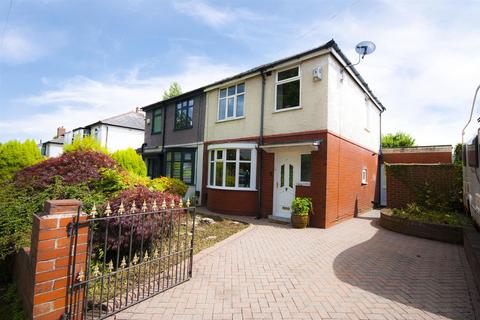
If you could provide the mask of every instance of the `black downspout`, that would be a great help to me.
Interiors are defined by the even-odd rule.
[[[265,89],[266,77],[263,69],[260,71],[262,78],[261,104],[260,124],[259,141],[259,149],[258,147],[259,153],[259,183],[257,187],[258,197],[258,208],[257,219],[261,219],[262,199],[262,186],[263,178],[262,180],[263,170],[263,151],[260,147],[263,145],[264,125],[264,111]]]
[[[164,161],[165,157],[165,147],[164,149],[165,143],[165,138],[166,124],[166,120],[167,106],[163,106],[162,114],[163,118],[162,131],[162,150],[160,154],[159,160],[161,164],[160,172],[160,176],[164,176],[165,174],[165,165]]]

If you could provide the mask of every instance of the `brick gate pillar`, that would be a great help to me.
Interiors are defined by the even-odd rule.
[[[30,319],[47,320],[59,320],[68,311],[70,303],[68,292],[71,280],[71,274],[73,259],[73,254],[72,250],[75,237],[67,234],[69,224],[75,222],[81,202],[77,200],[52,200],[46,202],[44,212],[33,217],[33,224],[30,250],[26,249],[18,256],[14,273],[20,295],[24,303],[27,315]],[[77,242],[75,278],[79,272],[85,273],[88,238],[88,227],[79,228]],[[83,292],[76,292],[74,306],[83,304]],[[81,318],[81,308],[76,307],[74,316],[70,319]],[[80,213],[80,222],[85,221],[87,217],[85,213]]]

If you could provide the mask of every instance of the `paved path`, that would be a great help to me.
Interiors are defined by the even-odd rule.
[[[379,213],[373,212],[368,215],[346,221],[327,230],[315,229],[298,230],[264,221],[251,221],[256,224],[248,231],[233,240],[228,239],[212,250],[197,257],[194,262],[194,278],[186,283],[134,306],[118,315],[116,319],[475,319],[471,301],[479,298],[475,294],[470,270],[461,246],[454,245],[407,236],[381,229],[373,216]]]

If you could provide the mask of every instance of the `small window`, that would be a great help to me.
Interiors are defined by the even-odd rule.
[[[277,73],[276,94],[276,109],[277,111],[291,108],[300,107],[300,74],[299,67],[295,67],[287,70],[281,71]]]
[[[175,122],[175,129],[179,130],[181,129],[185,129],[192,128],[193,126],[193,117],[194,99],[189,99],[191,100],[183,101],[176,103]]]
[[[367,169],[365,168],[363,169],[362,170],[362,175],[361,177],[362,181],[362,185],[366,185],[367,183]]]
[[[310,182],[311,176],[311,154],[302,154],[301,157],[301,182]]]
[[[245,83],[240,84],[236,85],[228,87],[229,88],[220,89],[219,95],[218,114],[218,120],[225,120],[238,118],[244,116],[244,103]]]
[[[152,126],[152,134],[162,133],[162,109],[156,109],[153,111]]]
[[[477,136],[472,140],[471,144],[467,145],[467,150],[468,166],[471,167],[479,167],[478,154],[478,136]]]

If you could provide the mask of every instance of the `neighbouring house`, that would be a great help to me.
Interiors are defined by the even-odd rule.
[[[197,204],[201,204],[202,183],[203,147],[205,116],[205,94],[202,87],[196,90],[141,108],[146,114],[145,142],[141,152],[146,162],[149,177],[167,176],[180,179],[189,186],[186,196],[191,198],[195,197]]]
[[[420,146],[397,148],[382,148],[383,160],[386,163],[415,163],[419,164],[434,163],[446,163],[450,164],[453,163],[453,149],[451,145],[433,145],[429,146]]]
[[[57,127],[57,132],[56,136],[49,140],[44,142],[40,141],[39,146],[42,155],[50,158],[51,157],[55,157],[61,155],[63,151],[64,138],[65,132],[65,128],[63,127],[59,127],[58,129]]]
[[[94,123],[69,131],[65,133],[65,143],[70,144],[78,137],[92,136],[98,140],[102,146],[107,148],[110,153],[119,150],[129,148],[138,149],[142,146],[144,139],[145,117],[144,113],[136,110],[98,121]]]
[[[254,215],[279,219],[289,219],[291,214],[291,203],[295,196],[306,196],[312,199],[314,211],[309,224],[316,227],[327,227],[372,207],[374,203],[379,201],[378,164],[380,145],[380,128],[381,114],[385,109],[333,40],[320,47],[252,69],[205,87],[206,99],[204,178],[206,189],[204,196],[209,210],[233,214]]]

